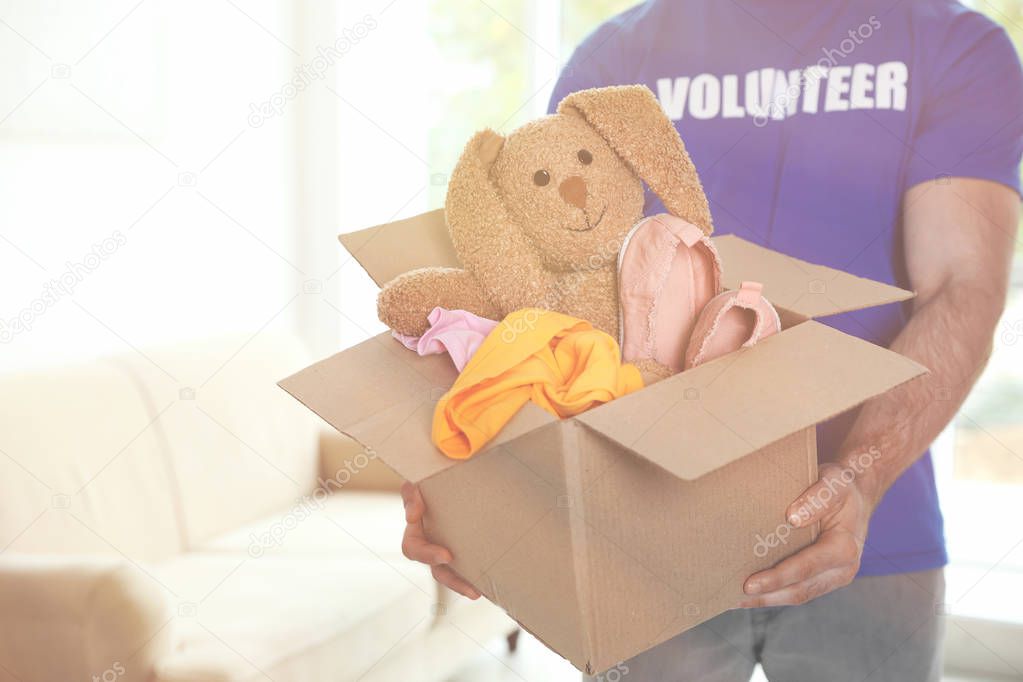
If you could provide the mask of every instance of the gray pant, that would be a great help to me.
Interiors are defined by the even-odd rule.
[[[858,579],[848,586],[800,606],[732,610],[722,614],[620,665],[614,678],[629,682],[733,682],[748,681],[758,661],[769,680],[783,682],[930,682],[940,680],[944,626],[941,608],[945,587],[942,569],[929,571]],[[588,680],[606,682],[607,676],[599,676]]]

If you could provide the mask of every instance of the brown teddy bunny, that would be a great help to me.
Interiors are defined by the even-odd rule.
[[[662,111],[652,92],[644,86],[618,86],[578,91],[563,98],[555,114],[530,122],[504,137],[487,128],[470,139],[451,176],[445,207],[447,224],[455,250],[464,268],[422,268],[405,273],[384,285],[378,299],[378,315],[383,323],[402,334],[420,335],[428,328],[427,315],[435,306],[465,310],[495,320],[523,307],[543,307],[581,318],[617,338],[618,329],[617,256],[626,233],[643,217],[644,181],[660,198],[668,211],[711,234],[713,228],[707,201],[694,167],[675,128]]]

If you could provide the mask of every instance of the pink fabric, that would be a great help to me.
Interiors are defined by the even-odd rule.
[[[409,349],[415,351],[421,356],[447,352],[457,370],[461,371],[486,337],[498,323],[464,310],[449,310],[436,306],[427,317],[431,327],[420,337],[408,336],[392,331],[392,336]]]

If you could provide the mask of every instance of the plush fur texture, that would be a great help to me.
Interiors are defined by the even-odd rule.
[[[645,386],[651,385],[657,382],[672,376],[673,372],[670,368],[662,364],[651,358],[642,358],[636,360],[631,363],[639,370]]]
[[[487,128],[470,139],[451,176],[445,207],[450,236],[464,269],[426,268],[406,273],[384,285],[377,302],[380,320],[400,333],[419,336],[427,327],[427,315],[436,306],[466,310],[495,320],[523,307],[542,307],[581,318],[616,337],[618,332],[617,257],[624,236],[642,217],[645,183],[661,198],[668,211],[711,233],[713,229],[707,201],[694,167],[677,132],[649,89],[643,86],[618,86],[575,92],[561,101],[557,113],[524,125],[505,137]]]

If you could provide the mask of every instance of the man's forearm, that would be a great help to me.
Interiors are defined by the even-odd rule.
[[[891,345],[891,349],[929,368],[930,373],[867,402],[863,407],[838,454],[839,462],[852,465],[858,473],[858,482],[874,505],[902,472],[921,456],[954,416],[968,394],[990,356],[992,336],[1004,303],[1002,294],[967,283],[950,280],[943,288],[916,309],[907,325]],[[852,464],[865,451],[875,453],[876,458],[869,467]]]
[[[904,245],[910,282],[918,293],[910,320],[891,345],[891,349],[924,365],[931,372],[866,403],[834,459],[857,472],[857,483],[868,503],[875,506],[898,476],[922,455],[959,409],[990,357],[993,336],[1005,304],[1014,242],[1020,217],[1020,195],[1003,185],[984,180],[954,178],[915,186],[908,192],[904,204]],[[866,461],[859,456],[866,451],[873,455],[869,467],[854,466]]]

